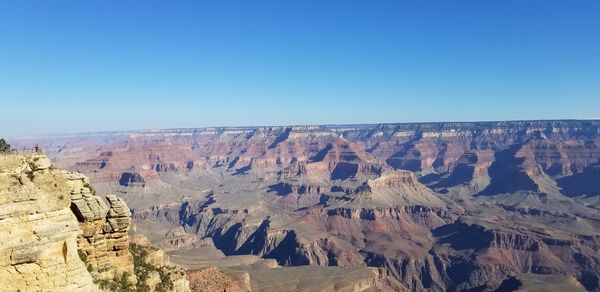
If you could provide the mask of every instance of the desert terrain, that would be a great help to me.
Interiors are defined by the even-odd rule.
[[[166,251],[172,262],[190,271],[214,266],[252,291],[313,290],[492,291],[496,289],[536,291],[546,284],[592,291],[600,290],[600,121],[558,120],[466,123],[433,123],[175,129],[93,133],[23,138],[10,141],[18,149],[29,148],[37,142],[57,167],[84,173],[100,196],[112,193],[122,197],[132,211],[131,236],[141,238]]]

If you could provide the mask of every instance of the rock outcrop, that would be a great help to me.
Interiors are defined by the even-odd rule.
[[[0,282],[4,284],[1,289],[26,291],[49,290],[81,290],[90,291],[99,290],[78,254],[77,236],[81,233],[79,223],[71,211],[70,182],[68,172],[52,169],[49,160],[43,156],[35,156],[1,155],[0,160]]]
[[[86,176],[75,173],[69,173],[67,177],[72,201],[71,208],[78,220],[82,232],[78,239],[78,247],[85,252],[89,263],[95,271],[102,273],[106,277],[112,278],[117,275],[125,272],[134,275],[132,257],[129,251],[128,231],[131,219],[131,212],[123,200],[113,195],[107,195],[108,206],[102,198],[95,196]]]
[[[194,291],[213,291],[236,292],[242,292],[249,291],[244,289],[239,285],[235,279],[228,275],[220,271],[216,267],[212,267],[188,273],[187,277],[190,282],[190,288]]]
[[[136,287],[138,291],[154,291],[159,285],[171,291],[189,292],[189,284],[182,269],[168,265],[168,259],[162,250],[152,249],[147,266],[154,272],[145,279],[136,279],[139,273],[130,250],[128,232],[132,214],[123,200],[113,195],[106,196],[106,200],[96,195],[87,178],[81,174],[53,168],[49,159],[41,155],[0,155],[0,281],[6,284],[0,290],[17,291],[94,291],[120,289],[122,284]]]
[[[357,206],[372,205],[385,206],[426,206],[440,209],[445,208],[448,204],[434,194],[432,190],[421,184],[413,173],[406,171],[396,171],[382,175],[379,178],[366,181],[354,191],[354,196],[350,201]]]

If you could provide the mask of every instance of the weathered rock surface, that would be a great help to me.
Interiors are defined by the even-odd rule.
[[[102,198],[95,195],[86,177],[76,173],[71,173],[67,176],[72,201],[71,209],[78,219],[82,232],[78,239],[78,247],[87,254],[87,259],[93,270],[101,273],[105,277],[111,278],[125,272],[133,276],[133,261],[128,249],[129,243],[127,232],[129,228],[131,219],[131,213],[123,200],[113,195],[107,195],[108,206]]]
[[[99,290],[78,254],[77,238],[81,231],[77,220],[70,209],[71,202],[70,191],[71,179],[66,171],[51,169],[48,159],[43,156],[0,155],[0,281],[3,285],[0,290],[17,291],[35,291],[39,290],[66,291],[70,290],[91,291]]]
[[[0,160],[0,280],[9,286],[0,287],[1,291],[72,291],[99,291],[103,284],[127,274],[130,283],[136,283],[136,276],[128,235],[132,214],[122,198],[107,194],[106,199],[96,196],[86,177],[77,173],[55,169],[47,157],[40,155],[23,156],[19,155],[1,155]],[[151,249],[152,253],[148,254],[148,262],[156,269],[160,269],[160,274],[154,272],[146,282],[152,291],[167,277],[172,284],[172,291],[189,292],[189,284],[182,269],[168,265],[168,258],[162,250]]]

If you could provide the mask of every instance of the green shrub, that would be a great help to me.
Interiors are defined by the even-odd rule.
[[[133,257],[135,274],[138,280],[136,287],[138,291],[149,291],[149,287],[146,283],[152,272],[158,272],[160,277],[160,281],[155,288],[155,291],[160,292],[172,291],[174,287],[172,280],[172,274],[178,272],[173,266],[163,266],[157,267],[148,263],[145,259],[148,255],[147,247],[134,244],[130,244],[130,251]]]
[[[0,139],[0,153],[8,153],[12,151],[11,149],[11,145],[7,143],[6,143],[5,139],[1,138]]]
[[[89,264],[88,263],[87,253],[84,251],[80,249],[77,250],[80,260],[81,258],[81,261],[85,263],[85,264]]]
[[[159,273],[161,282],[156,286],[156,291],[159,292],[163,292],[172,291],[173,289],[173,283],[170,275],[171,271],[170,267],[166,266],[164,266],[159,268]]]
[[[77,249],[79,257],[81,260],[86,266],[86,268],[88,272],[92,272],[93,270],[93,266],[88,262],[88,258],[86,252],[80,249]]]
[[[129,273],[125,272],[120,277],[113,279],[101,279],[94,281],[101,289],[106,291],[123,292],[133,292],[137,291],[133,283],[129,281]]]

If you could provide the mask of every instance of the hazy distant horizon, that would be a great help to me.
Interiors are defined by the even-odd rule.
[[[15,140],[32,138],[53,137],[65,137],[70,136],[117,133],[138,133],[148,131],[160,131],[191,130],[214,129],[239,129],[291,127],[300,127],[304,126],[309,127],[321,126],[325,127],[329,126],[333,127],[382,125],[421,124],[449,124],[490,123],[533,122],[538,122],[561,121],[565,122],[569,121],[584,122],[600,122],[600,118],[596,119],[528,119],[506,120],[486,120],[468,121],[464,120],[450,121],[420,121],[398,122],[355,123],[338,123],[316,124],[290,124],[268,125],[239,125],[217,126],[178,127],[151,128],[129,129],[106,129],[95,131],[65,132],[47,133],[38,133],[10,136],[0,136],[6,138]]]
[[[600,1],[376,1],[261,1],[247,2],[153,1],[135,2],[113,1],[90,2],[22,1],[1,1],[0,9],[0,136],[135,129],[178,128],[221,125],[336,124],[459,120],[588,119],[600,117]]]

